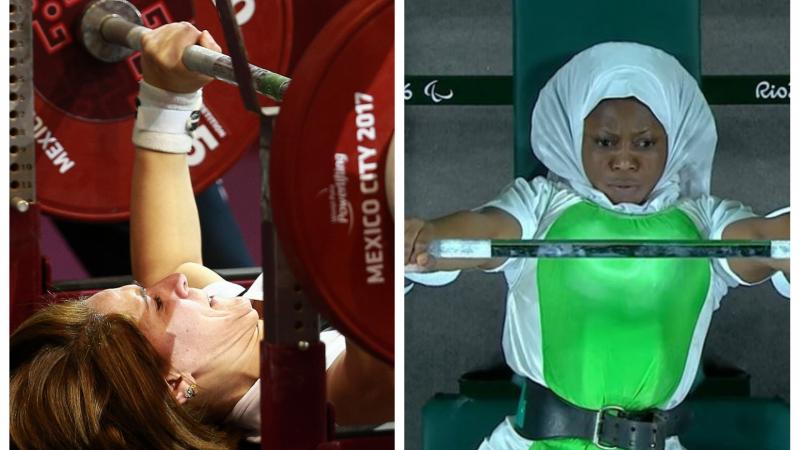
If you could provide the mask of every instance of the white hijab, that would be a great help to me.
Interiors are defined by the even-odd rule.
[[[611,42],[596,45],[576,55],[551,78],[541,91],[532,115],[531,144],[535,155],[550,171],[549,177],[570,187],[581,196],[605,208],[632,214],[644,214],[659,211],[671,205],[679,198],[695,198],[709,193],[712,162],[717,140],[715,125],[710,109],[695,80],[675,58],[660,50],[636,43]],[[664,173],[643,205],[627,203],[614,204],[601,192],[593,188],[583,170],[581,153],[584,119],[603,99],[634,97],[647,106],[665,129],[668,139],[668,153]]]

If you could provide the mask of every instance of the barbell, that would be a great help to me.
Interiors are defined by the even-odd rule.
[[[81,39],[88,52],[98,60],[112,63],[121,61],[129,57],[136,51],[142,51],[142,37],[151,30],[143,26],[141,15],[134,5],[126,0],[96,0],[87,7],[80,21]],[[184,49],[181,60],[188,69],[230,84],[236,85],[232,60],[228,55],[210,50],[197,44]],[[281,101],[289,83],[289,78],[254,65],[250,64],[250,71],[256,91],[276,101]]]
[[[140,53],[128,51],[124,58],[115,62],[100,61],[87,50],[81,30],[84,17],[92,18],[101,9],[97,3],[81,0],[66,1],[33,1],[32,9],[35,103],[35,112],[33,132],[36,153],[37,201],[45,212],[70,220],[99,222],[124,220],[128,218],[133,145],[129,142],[136,108],[135,101],[141,76]],[[204,104],[189,159],[194,190],[198,192],[206,188],[228,170],[258,138],[258,118],[242,108],[236,86],[214,83],[204,91]],[[266,67],[277,73],[288,73],[296,20],[292,0],[235,0],[236,18],[244,39],[250,44],[249,59],[255,66]],[[132,0],[136,13],[120,13],[141,18],[141,23],[150,28],[177,21],[187,21],[220,37],[222,33],[214,4],[206,0]],[[120,3],[101,2],[103,8],[125,9]],[[263,97],[262,107],[275,107],[275,103]],[[85,39],[97,47],[100,35]],[[86,16],[84,11],[96,11]],[[96,19],[101,25],[106,19]]]
[[[714,258],[731,258],[754,257],[784,259],[790,258],[790,241],[786,240],[492,240],[445,239],[433,241],[429,247],[428,253],[437,258],[461,258],[465,259],[501,257],[518,258]]]

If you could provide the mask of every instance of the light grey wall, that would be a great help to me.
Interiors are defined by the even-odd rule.
[[[406,214],[432,218],[460,209],[474,207],[494,197],[512,178],[512,106],[415,106],[406,108],[405,188]],[[434,392],[456,392],[459,374],[502,361],[500,340],[504,310],[505,284],[501,276],[465,272],[455,284],[435,289],[417,286],[405,297],[405,367],[406,449],[420,449],[420,409]],[[405,5],[406,23],[406,73],[414,75],[510,75],[512,71],[512,2],[479,0],[407,0]],[[712,189],[716,196],[738,199],[762,214],[789,203],[789,108],[785,106],[713,106],[719,137]],[[705,356],[729,362],[751,373],[754,395],[762,397],[779,396],[789,401],[789,303],[767,286],[735,289],[725,298],[711,325]],[[702,7],[703,74],[789,74],[789,0],[707,0]]]

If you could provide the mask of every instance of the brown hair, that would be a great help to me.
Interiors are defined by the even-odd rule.
[[[167,366],[129,317],[118,314],[100,315],[82,301],[76,300],[44,307],[23,323],[10,337],[10,431],[12,443],[19,448],[91,448],[214,449],[231,448],[231,438],[212,427],[201,423],[198,417],[175,401],[165,380]]]

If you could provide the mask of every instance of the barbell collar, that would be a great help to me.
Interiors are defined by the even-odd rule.
[[[81,27],[84,46],[94,57],[106,62],[117,62],[126,58],[136,51],[142,51],[141,42],[143,35],[152,31],[142,25],[141,16],[134,6],[125,0],[97,0],[88,6],[81,20]],[[186,47],[182,56],[182,61],[189,70],[209,76],[232,85],[236,85],[234,70],[231,58],[227,55],[196,45]],[[290,83],[289,78],[251,64],[249,66],[256,91],[276,101],[281,101]]]
[[[129,2],[122,0],[97,0],[87,6],[81,18],[80,29],[81,40],[85,48],[92,56],[101,61],[112,63],[121,61],[127,58],[140,48],[140,41],[127,42],[127,32],[143,24],[140,12]],[[118,25],[108,29],[109,37],[104,37],[101,31],[105,23],[111,18],[119,18],[123,26]]]
[[[790,259],[790,240],[762,240],[758,241],[736,240],[478,240],[446,239],[432,242],[427,252],[436,258],[477,259],[497,257],[522,258],[707,258],[746,258],[755,257],[781,259]]]

